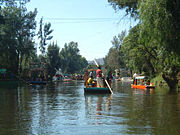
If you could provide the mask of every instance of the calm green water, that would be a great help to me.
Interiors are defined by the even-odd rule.
[[[72,83],[65,83],[53,84],[43,87],[36,87],[12,85],[10,84],[6,86],[0,87],[0,135],[127,135],[131,134],[136,135],[180,135],[180,93],[170,92],[164,88],[157,88],[153,91],[134,90],[130,88],[130,84],[113,83],[114,95],[84,95],[83,90],[84,85],[82,81],[81,83],[74,82]]]

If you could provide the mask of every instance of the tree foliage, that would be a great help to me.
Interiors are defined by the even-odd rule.
[[[52,39],[54,37],[49,35],[54,31],[51,29],[51,23],[45,23],[45,25],[43,25],[43,18],[41,18],[40,22],[40,26],[38,34],[38,39],[40,39],[40,43],[38,44],[40,44],[39,48],[42,54],[45,54],[45,46],[47,45],[47,41]]]
[[[123,43],[126,33],[125,31],[121,31],[123,32],[120,34],[117,35],[119,36],[114,36],[112,41],[111,42],[113,46],[110,49],[107,56],[105,58],[105,65],[108,70],[110,70],[114,71],[116,69],[124,67],[124,63],[122,59],[121,47]]]
[[[64,73],[73,73],[82,71],[88,64],[86,59],[81,56],[78,48],[78,44],[75,42],[70,42],[69,44],[65,44],[64,48],[60,49],[57,44],[53,43],[47,44],[52,39],[51,35],[53,31],[50,23],[43,23],[43,17],[40,21],[40,27],[38,33],[39,34],[35,34],[36,27],[36,23],[35,18],[37,14],[37,10],[32,11],[28,12],[26,8],[26,4],[30,0],[23,0],[19,1],[13,0],[0,0],[0,68],[6,68],[9,73],[13,73],[19,75],[25,75],[27,78],[27,72],[33,68],[40,68],[44,70],[52,77],[55,73],[55,69],[62,68]],[[36,44],[34,40],[35,35],[40,39],[40,50],[42,53],[41,55],[37,56]],[[46,54],[45,50],[45,46],[48,46]]]
[[[22,68],[22,64],[23,58],[27,60],[29,56],[33,53],[35,49],[34,46],[33,37],[35,36],[34,32],[36,27],[35,16],[36,18],[37,11],[35,10],[32,12],[28,12],[24,5],[21,5],[21,7],[17,7],[17,6],[18,5],[14,4],[10,6],[3,7],[1,11],[1,16],[3,16],[4,22],[3,24],[0,24],[1,37],[0,48],[1,53],[0,54],[0,58],[2,66],[16,73],[19,71],[18,73],[21,73]]]
[[[59,55],[60,49],[57,44],[57,43],[55,44],[54,42],[48,46],[47,51],[47,57],[46,64],[48,76],[49,75],[52,77],[55,73],[57,68],[58,70],[60,67],[60,59]]]
[[[66,73],[73,73],[78,72],[84,68],[88,65],[87,60],[84,58],[79,54],[78,43],[73,41],[68,44],[66,43],[60,52],[60,56],[61,66],[62,70]]]
[[[154,0],[145,0],[147,1],[142,1],[140,5],[140,19],[142,20],[141,31],[141,38],[142,38],[150,43],[148,44],[152,44],[152,42],[155,42],[157,47],[158,54],[158,59],[162,66],[158,66],[159,70],[160,71],[161,71],[163,77],[170,87],[170,88],[174,89],[174,87],[176,87],[178,81],[177,79],[177,75],[180,70],[180,36],[179,15],[180,15],[179,8],[179,2],[176,0],[158,0],[160,1]],[[150,33],[145,37],[144,38],[144,33],[147,33],[146,32]]]
[[[137,11],[138,7],[138,1],[141,1],[139,0],[108,0],[108,1],[117,12],[119,9],[125,9],[126,13],[131,15],[131,17],[137,17],[138,13],[138,9]]]
[[[126,8],[127,13],[131,13],[131,11],[139,11],[137,12],[133,12],[138,14],[140,20],[139,24],[130,30],[129,33],[123,41],[121,49],[122,57],[123,61],[128,68],[135,72],[139,71],[139,73],[144,73],[149,76],[153,77],[159,74],[162,74],[162,76],[167,83],[170,89],[175,89],[178,82],[177,75],[180,71],[180,26],[179,24],[180,20],[179,15],[180,17],[180,8],[178,0],[140,0],[133,3],[129,3],[130,5],[126,4],[128,0],[121,1],[123,0],[109,0],[114,7],[120,9]],[[138,8],[132,8],[134,4],[138,4]],[[114,43],[119,43],[114,39]]]

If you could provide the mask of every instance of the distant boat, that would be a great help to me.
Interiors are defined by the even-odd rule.
[[[29,76],[30,80],[29,81],[28,80],[29,84],[36,85],[43,85],[47,84],[46,75],[45,71],[41,68],[34,68],[29,71]]]
[[[64,76],[60,68],[59,70],[56,69],[55,68],[56,72],[54,76],[53,75],[53,80],[51,81],[56,82],[66,82],[73,81],[73,80],[70,76],[69,74],[65,75]]]
[[[47,81],[29,81],[30,84],[37,85],[43,85],[47,84]]]
[[[147,78],[144,76],[139,76],[137,77],[136,77],[133,83],[132,85],[131,83],[131,87],[133,88],[140,89],[147,89],[152,88],[153,89],[156,87],[151,83],[150,82],[150,81],[145,83],[144,80]]]
[[[65,82],[74,81],[74,80],[68,77],[56,76],[53,77],[53,82]]]

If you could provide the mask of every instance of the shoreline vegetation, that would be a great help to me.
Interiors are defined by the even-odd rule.
[[[180,12],[179,2],[176,0],[141,0],[135,1],[123,0],[123,2],[116,0],[108,0],[109,2],[116,11],[125,9],[127,14],[128,15],[137,22],[137,25],[133,27],[128,31],[123,31],[118,35],[113,37],[112,46],[109,51],[105,59],[105,64],[109,70],[113,70],[123,68],[130,70],[131,74],[137,73],[141,74],[142,72],[146,76],[150,77],[153,81],[159,85],[168,85],[169,89],[173,91],[179,87],[180,61],[180,30],[179,21]]]
[[[152,79],[151,80],[151,81],[155,86],[164,87],[162,86],[167,86],[168,88],[168,85],[164,79],[163,79],[161,74],[157,76]],[[178,75],[178,84],[176,90],[178,90],[179,92],[180,88],[180,72]]]

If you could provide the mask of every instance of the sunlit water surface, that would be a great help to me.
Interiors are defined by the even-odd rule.
[[[127,135],[131,134],[136,135],[180,135],[180,93],[176,92],[170,92],[165,88],[157,88],[154,90],[139,90],[131,89],[129,83],[113,82],[114,95],[106,94],[102,95],[94,94],[84,94],[83,87],[84,89],[84,82],[62,83],[50,84],[46,86],[15,86],[10,84],[2,87],[0,87],[0,134],[5,135],[121,135]]]

